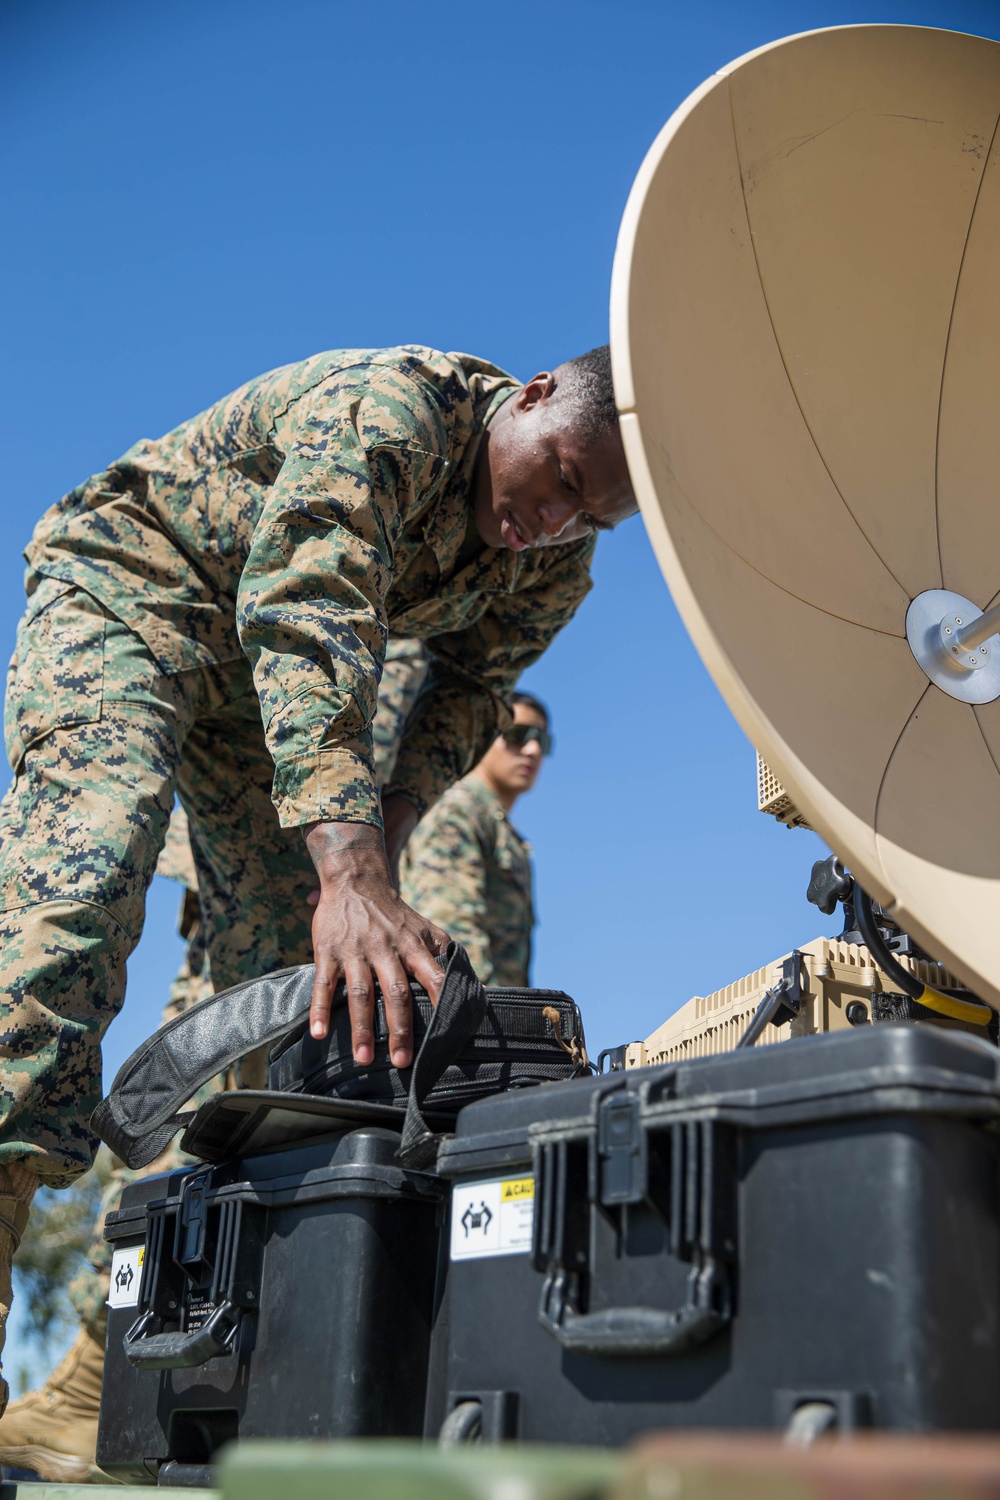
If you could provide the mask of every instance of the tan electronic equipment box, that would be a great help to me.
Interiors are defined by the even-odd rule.
[[[757,767],[758,807],[760,811],[769,815],[790,828],[800,827],[808,830],[811,826],[806,819],[798,810],[789,794],[758,751],[756,755]]]
[[[767,1024],[756,1046],[872,1023],[908,1017],[907,999],[895,992],[896,985],[876,966],[865,946],[821,936],[799,949],[801,995],[798,1012],[784,1025]],[[662,1064],[732,1051],[769,990],[780,982],[795,954],[789,954],[704,997],[694,996],[644,1041],[631,1044],[624,1055],[626,1068]],[[939,965],[900,956],[900,963],[928,986],[954,988],[960,982]],[[982,1035],[982,1027],[923,1013],[920,1018],[938,1025]]]

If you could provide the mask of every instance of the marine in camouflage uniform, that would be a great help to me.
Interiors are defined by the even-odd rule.
[[[412,833],[401,860],[401,892],[405,901],[444,927],[468,952],[479,977],[488,985],[528,986],[534,919],[530,847],[510,822],[509,814],[517,798],[532,787],[551,743],[547,710],[532,694],[513,694],[514,724],[506,735],[529,734],[531,739],[516,747],[501,733],[472,773],[449,788]]]
[[[527,986],[534,924],[530,847],[513,826],[496,794],[473,773],[452,786],[426,815],[408,841],[401,862],[401,893],[405,901],[440,925],[465,947],[482,982],[492,985]]]
[[[214,993],[187,817],[178,805],[171,814],[165,844],[157,863],[156,873],[181,883],[185,887],[178,920],[179,931],[187,946],[181,967],[171,986],[160,1024],[165,1024]],[[175,1170],[190,1160],[180,1150],[177,1137],[153,1164],[136,1172],[117,1163],[105,1192],[87,1254],[88,1264],[68,1286],[69,1296],[84,1328],[104,1346],[111,1253],[103,1232],[105,1214],[118,1208],[123,1187],[139,1177]],[[427,659],[422,643],[405,639],[388,642],[373,728],[375,770],[381,785],[391,776],[404,724],[426,673]],[[260,1048],[236,1065],[230,1074],[205,1085],[194,1102],[199,1105],[213,1093],[228,1087],[266,1087],[266,1061]],[[2,1445],[4,1425],[0,1419],[0,1441]]]
[[[160,1021],[164,1025],[213,993],[194,862],[186,813],[177,805],[171,813],[164,847],[157,862],[156,873],[184,886],[177,927],[186,947],[181,966],[173,982]],[[118,1207],[124,1186],[137,1178],[176,1169],[187,1160],[175,1139],[154,1163],[136,1172],[117,1162],[105,1191],[87,1253],[87,1266],[69,1283],[68,1294],[83,1326],[103,1347],[106,1329],[111,1252],[103,1233],[105,1215]],[[199,1091],[199,1104],[212,1093],[237,1081],[236,1069],[231,1079],[218,1078]],[[17,1402],[5,1419],[0,1420],[0,1445],[4,1437],[5,1427],[16,1412]]]
[[[106,1478],[94,1464],[107,1326],[107,1299],[110,1288],[111,1249],[103,1234],[105,1214],[118,1208],[124,1186],[139,1177],[174,1170],[189,1160],[180,1150],[176,1138],[148,1168],[133,1172],[117,1161],[106,1186],[87,1252],[87,1263],[66,1288],[81,1325],[72,1346],[40,1390],[30,1391],[9,1406],[0,1418],[0,1464],[35,1472],[44,1480],[67,1482],[102,1482]],[[188,946],[161,1018],[164,1024],[211,994],[211,983],[186,814],[175,806],[155,872],[180,883],[184,888],[177,928]],[[225,1084],[221,1078],[199,1091],[199,1101]]]
[[[370,726],[388,633],[425,639],[432,660],[388,787],[423,810],[475,762],[494,736],[504,694],[573,614],[588,588],[593,535],[550,546],[470,544],[470,491],[482,434],[518,385],[511,377],[473,357],[402,348],[325,354],[261,377],[160,440],[140,442],[110,468],[77,488],[43,517],[27,550],[29,602],[11,669],[6,714],[7,747],[16,776],[0,810],[4,1067],[0,1162],[24,1162],[43,1182],[64,1183],[89,1165],[94,1144],[86,1122],[99,1097],[100,1039],[123,998],[126,960],[140,936],[145,896],[177,791],[191,819],[213,980],[217,989],[311,955],[307,895],[316,878],[298,830],[316,820],[381,826]]]
[[[37,1182],[66,1183],[90,1164],[94,1142],[87,1124],[99,1090],[101,1036],[123,1000],[126,959],[140,937],[145,897],[176,794],[190,816],[213,978],[219,988],[304,956],[316,944],[311,1033],[324,1036],[337,977],[344,974],[358,1064],[371,1059],[373,975],[383,986],[395,1065],[410,1063],[412,1023],[407,973],[438,990],[446,934],[399,899],[389,866],[423,809],[472,766],[503,719],[502,696],[572,615],[587,589],[594,534],[635,512],[605,348],[536,376],[523,387],[499,369],[469,357],[409,347],[321,355],[256,380],[157,442],[143,441],[43,516],[28,549],[27,604],[10,673],[4,730],[15,779],[0,807],[0,960],[4,980],[0,1133],[0,1345],[9,1307],[11,1261]],[[434,663],[412,712],[392,780],[379,796],[372,758],[371,722],[388,631],[428,640]],[[311,923],[306,917],[315,870],[321,890]],[[303,828],[312,870],[294,830]]]
[[[43,1480],[70,1482],[104,1482],[95,1460],[111,1272],[111,1248],[103,1233],[106,1214],[118,1209],[124,1186],[140,1177],[176,1170],[191,1161],[180,1149],[178,1135],[152,1164],[136,1172],[117,1162],[104,1193],[87,1252],[87,1263],[66,1288],[81,1327],[71,1348],[40,1390],[27,1393],[0,1416],[0,1463],[37,1472]],[[155,873],[180,882],[185,887],[177,926],[187,946],[181,967],[172,985],[160,1024],[166,1024],[213,992],[187,817],[182,808],[175,805]],[[389,640],[373,726],[375,771],[381,786],[392,774],[402,729],[426,673],[427,655],[421,643],[404,639]],[[197,1105],[221,1088],[266,1086],[265,1049],[257,1049],[223,1076],[205,1085],[192,1103]]]

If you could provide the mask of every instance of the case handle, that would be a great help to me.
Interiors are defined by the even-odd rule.
[[[129,1363],[136,1367],[152,1370],[198,1367],[210,1359],[231,1353],[242,1312],[229,1301],[225,1301],[215,1308],[201,1327],[185,1332],[171,1332],[152,1334],[145,1332],[156,1319],[152,1311],[144,1312],[123,1339],[123,1348]]]
[[[581,1314],[573,1307],[567,1270],[559,1264],[550,1271],[544,1282],[538,1319],[568,1352],[613,1357],[643,1357],[681,1354],[711,1339],[729,1323],[731,1315],[729,1281],[724,1269],[711,1259],[692,1269],[688,1281],[688,1302],[682,1309],[667,1311],[644,1307],[622,1307]]]

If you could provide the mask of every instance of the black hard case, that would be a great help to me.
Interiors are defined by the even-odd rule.
[[[470,1105],[439,1154],[439,1170],[458,1187],[534,1175],[532,1252],[449,1261],[432,1347],[427,1433],[432,1436],[461,1401],[481,1402],[484,1437],[616,1445],[647,1429],[670,1427],[780,1428],[804,1402],[827,1401],[841,1428],[996,1430],[1000,1423],[1000,1096],[997,1049],[972,1037],[914,1026],[883,1026],[541,1089]]]
[[[202,1479],[220,1444],[233,1438],[419,1436],[422,1428],[441,1210],[440,1186],[426,1174],[402,1170],[394,1160],[400,1137],[394,1130],[364,1125],[302,1145],[138,1181],[125,1188],[120,1211],[108,1216],[106,1235],[114,1249],[145,1244],[139,1306],[110,1310],[97,1457],[101,1468],[128,1484]],[[217,1306],[228,1298],[234,1311],[226,1315],[221,1332],[238,1321],[232,1350],[190,1367],[136,1368],[127,1360],[122,1343],[152,1297],[155,1301],[149,1334],[144,1354],[155,1354],[157,1336],[190,1346]],[[160,1271],[153,1287],[152,1265],[159,1261]]]

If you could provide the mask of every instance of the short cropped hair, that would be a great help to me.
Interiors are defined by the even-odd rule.
[[[619,418],[613,387],[609,345],[602,345],[563,364],[557,369],[558,380],[570,402],[585,437],[591,441],[599,441],[607,431],[617,425]]]
[[[546,727],[550,727],[550,716],[547,708],[542,701],[530,693],[522,691],[514,691],[509,695],[507,700],[512,708],[517,704],[522,704],[532,709],[543,717]]]

